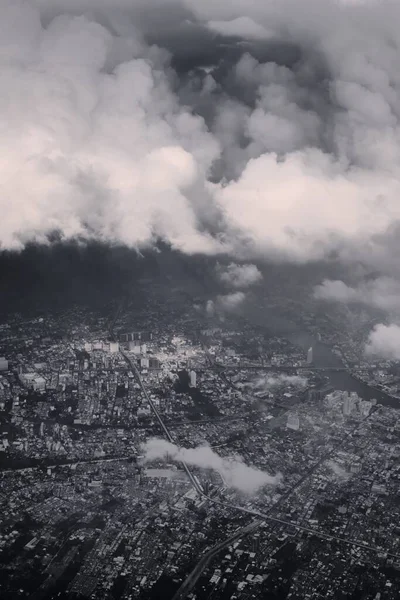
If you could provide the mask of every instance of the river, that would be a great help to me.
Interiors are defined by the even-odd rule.
[[[332,368],[344,366],[340,358],[332,350],[327,344],[320,342],[313,337],[310,333],[303,330],[295,323],[289,320],[275,311],[273,312],[269,309],[265,310],[259,307],[253,305],[246,307],[246,311],[242,314],[251,324],[265,328],[274,335],[284,337],[294,344],[303,348],[306,354],[308,348],[313,347],[313,362],[316,367],[330,367]],[[394,408],[400,408],[400,400],[394,398],[382,391],[376,389],[360,381],[354,377],[347,371],[327,371],[324,375],[328,378],[331,385],[336,389],[351,392],[357,392],[358,395],[365,400],[369,400],[376,399],[379,404],[390,406]]]

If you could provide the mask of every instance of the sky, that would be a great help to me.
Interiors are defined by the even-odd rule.
[[[0,6],[0,209],[0,250],[20,251],[30,243],[48,244],[55,234],[62,240],[96,241],[141,250],[163,243],[185,255],[229,256],[234,264],[248,261],[251,271],[237,276],[229,269],[220,281],[231,284],[232,297],[226,303],[239,302],[243,288],[257,282],[256,261],[267,260],[298,264],[336,260],[350,269],[361,264],[366,272],[379,272],[377,284],[367,284],[362,276],[351,282],[323,281],[315,294],[318,299],[351,302],[358,298],[375,306],[389,285],[389,309],[397,303],[400,275],[397,254],[399,248],[400,78],[399,3],[386,1],[292,0],[68,0],[3,0]]]

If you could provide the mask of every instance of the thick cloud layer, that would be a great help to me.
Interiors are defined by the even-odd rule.
[[[178,462],[183,461],[190,465],[197,466],[206,469],[212,469],[220,473],[224,481],[228,486],[249,494],[255,493],[260,488],[266,485],[276,485],[281,479],[281,475],[272,476],[253,467],[248,466],[238,458],[232,459],[221,457],[208,446],[203,446],[192,449],[181,448],[171,443],[161,439],[153,438],[147,441],[144,445],[145,460],[149,461],[159,459],[168,459]]]
[[[400,137],[399,6],[390,2],[342,3],[331,0],[256,0],[198,1],[192,0],[37,0],[30,3],[19,0],[3,0],[0,7],[0,152],[1,248],[19,248],[31,240],[45,241],[54,230],[64,238],[98,239],[141,248],[162,240],[186,253],[228,254],[241,258],[265,256],[294,261],[307,261],[336,256],[348,261],[385,264],[398,246]]]
[[[171,90],[162,52],[146,48],[133,28],[128,36],[117,36],[100,24],[84,16],[58,16],[43,29],[36,10],[17,1],[0,6],[0,22],[1,96],[1,153],[0,172],[3,215],[0,226],[0,238],[4,248],[17,247],[30,239],[41,240],[49,233],[57,229],[65,238],[79,236],[121,242],[131,246],[142,246],[161,238],[186,252],[216,252],[218,243],[200,231],[200,220],[196,217],[198,203],[206,213],[206,193],[198,200],[198,194],[211,163],[218,155],[218,143],[206,129],[203,121],[181,106]]]

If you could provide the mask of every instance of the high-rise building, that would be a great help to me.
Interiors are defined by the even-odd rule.
[[[360,400],[359,403],[359,407],[360,413],[364,416],[368,416],[373,406],[371,401],[366,401]]]
[[[39,376],[36,376],[33,381],[32,384],[33,389],[36,391],[44,391],[46,388],[46,381],[43,377]]]
[[[307,364],[312,364],[313,362],[313,349],[314,348],[310,347],[307,352]]]
[[[297,414],[289,414],[287,418],[287,422],[286,426],[289,430],[290,429],[298,431],[300,427],[300,423],[299,418]]]
[[[143,342],[150,341],[154,338],[152,332],[132,332],[130,333],[123,333],[119,334],[119,340],[122,342],[126,342],[135,341],[140,343],[140,341]]]
[[[119,350],[119,343],[117,342],[110,342],[110,347],[109,345],[110,353],[117,353]]]
[[[190,370],[190,387],[196,387],[197,379],[196,372],[192,370],[191,372]]]
[[[313,389],[309,389],[307,393],[307,396],[308,400],[314,403],[320,402],[322,399],[323,395],[321,391],[322,390]]]
[[[350,416],[352,411],[353,403],[353,402],[352,398],[347,395],[347,396],[344,397],[343,406],[343,414],[346,416]]]
[[[135,341],[130,341],[129,344],[129,351],[134,353],[135,354],[139,355],[141,352],[141,348],[139,344]]]
[[[158,359],[153,357],[150,357],[149,360],[149,368],[152,369],[159,369],[160,367],[160,363]]]
[[[8,359],[7,361],[5,357],[0,357],[0,371],[7,371],[8,369]]]
[[[149,359],[147,358],[141,358],[140,360],[140,364],[141,368],[149,369]]]

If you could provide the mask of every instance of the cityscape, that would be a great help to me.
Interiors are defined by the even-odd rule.
[[[103,315],[77,306],[60,314],[29,318],[16,315],[1,329],[1,503],[1,598],[122,598],[202,599],[207,598],[398,598],[400,587],[399,468],[400,417],[397,400],[374,387],[377,372],[393,382],[388,361],[367,368],[375,374],[367,385],[380,397],[367,399],[364,393],[335,387],[329,377],[352,376],[349,367],[321,366],[318,353],[333,341],[316,334],[314,346],[299,345],[263,327],[253,325],[242,315],[213,316],[176,292],[167,301],[163,289],[143,283],[148,297],[144,308],[131,310],[128,297],[112,304]],[[339,347],[344,360],[358,351],[344,336]],[[300,314],[306,326],[307,313]]]

